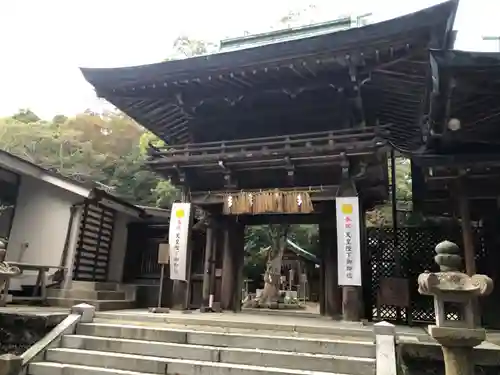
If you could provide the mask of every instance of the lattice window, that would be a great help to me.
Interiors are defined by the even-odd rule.
[[[432,297],[419,295],[418,290],[417,279],[419,274],[427,271],[439,271],[434,259],[436,245],[443,240],[449,240],[455,242],[463,249],[461,231],[458,226],[446,227],[429,226],[431,227],[407,227],[399,228],[397,232],[397,246],[400,262],[399,271],[396,264],[394,251],[395,243],[395,236],[393,228],[367,228],[367,263],[364,268],[369,274],[365,274],[365,280],[371,280],[371,285],[365,286],[365,302],[371,307],[372,319],[377,320],[425,322],[431,322],[435,320],[434,310]],[[397,276],[408,279],[410,287],[410,305],[409,309],[383,305],[377,308],[377,295],[381,278],[395,277]],[[487,263],[487,253],[482,227],[474,229],[475,240],[476,260],[479,269],[481,263]],[[457,309],[451,304],[447,309],[447,318],[453,320],[459,318]]]

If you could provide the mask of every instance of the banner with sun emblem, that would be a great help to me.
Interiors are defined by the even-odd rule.
[[[170,279],[186,281],[187,259],[187,253],[189,236],[191,208],[191,203],[173,203],[171,211],[171,216],[169,230],[170,262]]]
[[[338,284],[342,286],[361,286],[361,265],[360,242],[360,224],[359,201],[357,197],[336,197],[336,204],[337,230],[338,256]]]

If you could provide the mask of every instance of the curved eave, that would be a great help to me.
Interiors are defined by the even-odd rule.
[[[435,48],[441,48],[450,42],[452,28],[458,4],[457,0],[451,0],[417,12],[380,23],[333,33],[241,50],[215,54],[174,61],[131,67],[106,69],[96,68],[82,68],[81,70],[86,80],[94,86],[98,93],[115,90],[126,87],[139,87],[169,80],[181,80],[197,78],[200,74],[208,72],[229,71],[242,67],[290,59],[300,56],[314,55],[323,52],[341,49],[348,50],[417,30],[427,29],[431,30],[440,29],[433,44]]]
[[[472,52],[453,50],[430,50],[430,59],[433,78],[435,83],[434,88],[434,92],[442,96],[464,92],[487,93],[493,95],[498,95],[498,86],[500,86],[500,53],[478,52]]]
[[[455,71],[460,71],[479,70],[498,69],[500,66],[500,52],[474,52],[455,50],[441,50],[431,49],[430,52],[431,58],[435,60],[439,68],[446,69],[451,69]]]
[[[493,53],[433,50],[430,53],[433,82],[433,91],[429,124],[434,134],[438,134],[438,137],[431,138],[428,147],[437,154],[452,153],[466,153],[473,154],[482,152],[490,146],[498,146],[500,142],[500,129],[498,125],[500,118],[500,53]],[[447,130],[448,121],[452,118],[460,120],[460,129],[456,131]],[[482,149],[474,145],[483,144]]]
[[[427,63],[422,58],[430,47],[445,48],[452,43],[452,27],[457,7],[457,1],[453,0],[399,18],[363,27],[263,46],[193,58],[135,67],[107,69],[81,69],[85,79],[95,87],[98,95],[104,98],[138,122],[169,143],[183,144],[195,141],[190,131],[194,118],[203,121],[193,111],[208,98],[230,100],[227,96],[246,99],[251,92],[259,94],[276,89],[283,91],[329,83],[330,77],[353,67],[366,75],[379,66],[395,63],[412,55],[419,55],[420,63]],[[419,73],[418,82],[398,82],[381,72],[382,88],[374,85],[375,90],[394,90],[394,85],[405,92],[401,95],[393,93],[379,111],[389,114],[387,120],[381,112],[380,117],[387,123],[399,122],[404,125],[414,122],[425,84],[426,66],[423,74]],[[399,101],[404,96],[408,98],[408,109],[405,103],[395,106],[401,109],[399,114],[393,114],[394,100]],[[344,81],[347,76],[337,82],[343,87]],[[410,117],[400,115],[405,112],[411,112]]]
[[[429,55],[433,83],[429,119],[429,125],[433,132],[440,136],[429,136],[426,128],[423,133],[428,137],[425,142],[421,129],[400,126],[396,124],[389,129],[387,140],[399,151],[408,155],[431,154],[454,154],[458,152],[468,152],[472,154],[477,153],[477,144],[483,142],[485,149],[491,141],[500,144],[500,129],[497,125],[500,119],[500,53],[471,52],[455,50],[440,50],[432,49]],[[460,119],[461,127],[458,131],[452,132],[448,131],[445,126],[450,118]]]

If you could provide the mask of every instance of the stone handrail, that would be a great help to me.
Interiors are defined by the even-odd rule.
[[[19,356],[8,354],[0,356],[0,375],[14,375],[23,374],[28,364],[36,359],[40,359],[44,354],[46,350],[55,345],[58,345],[63,335],[74,333],[78,323],[88,323],[93,321],[95,314],[95,307],[87,304],[80,304],[72,307],[69,315],[60,323],[40,340]]]

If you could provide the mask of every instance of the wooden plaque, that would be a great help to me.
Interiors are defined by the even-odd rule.
[[[160,243],[158,247],[158,264],[168,264],[169,262],[169,244],[167,243]]]
[[[403,278],[387,277],[389,278],[381,278],[380,283],[377,301],[379,305],[390,305],[400,307],[408,307],[410,303],[409,292],[409,287],[408,280]]]

